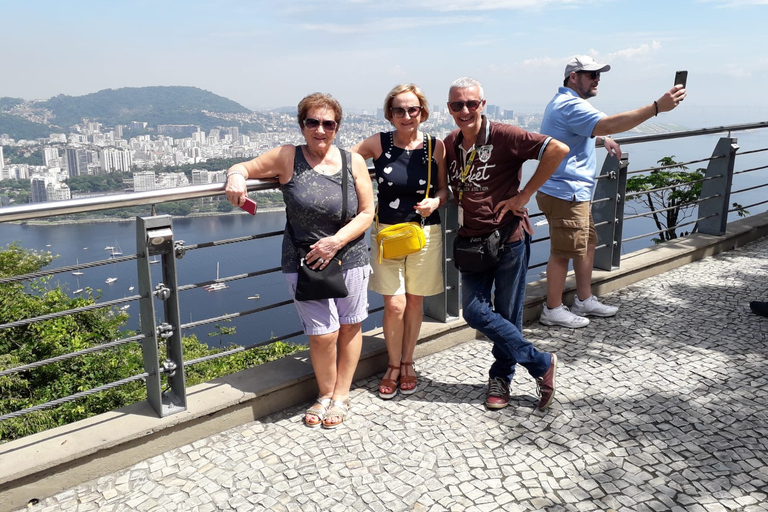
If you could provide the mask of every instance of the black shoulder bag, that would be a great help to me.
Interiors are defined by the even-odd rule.
[[[306,261],[306,256],[310,250],[310,245],[299,245],[298,250],[299,264],[297,285],[295,295],[295,299],[299,301],[307,301],[346,297],[348,293],[342,271],[342,261],[337,257],[332,258],[324,268],[313,269]],[[347,161],[345,151],[340,149],[342,164],[342,203],[341,224],[342,228],[346,223],[347,218],[348,188]],[[289,230],[292,236],[292,230],[288,224]]]

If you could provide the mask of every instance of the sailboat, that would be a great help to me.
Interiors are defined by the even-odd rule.
[[[107,247],[111,247],[111,252],[110,257],[113,258],[117,256],[121,256],[123,254],[119,245],[115,239],[115,246],[109,246]]]
[[[151,258],[150,257],[149,263],[152,264],[160,263],[160,259],[156,255]]]
[[[216,282],[203,287],[208,291],[216,291],[228,288],[228,284],[220,282]],[[218,281],[220,278],[220,266],[218,261],[217,264],[217,269],[216,280]]]
[[[79,278],[76,278],[77,282],[78,289],[74,290],[73,294],[78,294],[83,292],[84,290],[85,289],[81,288],[80,289]]]
[[[84,275],[84,272],[80,271],[81,270],[77,270],[72,272],[72,275],[79,276]],[[79,265],[79,257],[77,260],[77,265]]]
[[[116,281],[117,279],[117,277],[110,277],[105,280],[106,285],[107,284],[110,284]]]

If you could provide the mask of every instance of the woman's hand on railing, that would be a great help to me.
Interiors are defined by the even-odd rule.
[[[236,165],[228,170],[225,186],[225,193],[228,201],[235,206],[239,207],[244,204],[247,195],[246,176]]]

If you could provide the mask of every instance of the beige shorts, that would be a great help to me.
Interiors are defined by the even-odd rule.
[[[551,255],[555,257],[579,260],[586,258],[589,245],[596,245],[598,240],[591,212],[591,201],[569,201],[553,197],[537,191],[536,200],[539,208],[546,216],[549,226]]]
[[[380,264],[378,258],[379,249],[376,240],[377,229],[375,223],[371,229],[371,264],[373,271],[369,284],[370,290],[383,295],[401,295],[407,293],[420,296],[430,296],[444,292],[444,287],[442,270],[443,266],[443,250],[441,224],[424,226],[424,231],[426,243],[424,248],[419,252],[395,259],[382,259]],[[391,225],[379,224],[379,230]]]

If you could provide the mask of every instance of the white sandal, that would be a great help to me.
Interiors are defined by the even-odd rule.
[[[344,400],[337,400],[333,401],[331,406],[322,422],[323,428],[330,429],[335,428],[342,424],[348,417],[350,404],[349,399]],[[332,423],[327,422],[329,418],[339,418],[340,421]]]
[[[317,428],[322,425],[329,411],[330,407],[332,401],[330,397],[326,398],[320,398],[318,397],[313,404],[305,411],[304,420],[305,425],[311,428]],[[311,415],[318,418],[318,422],[311,422],[307,420],[307,415]],[[315,406],[320,405],[319,409]]]

